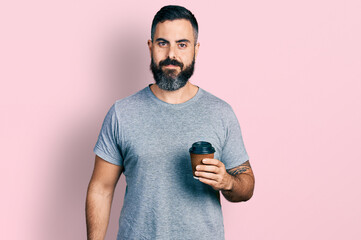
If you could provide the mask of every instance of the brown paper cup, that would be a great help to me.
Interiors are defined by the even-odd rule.
[[[206,158],[210,158],[213,159],[214,157],[214,153],[208,154],[198,154],[190,153],[191,159],[192,168],[193,172],[193,176],[196,180],[197,179],[199,178],[195,176],[196,166],[202,164],[203,166],[202,160]]]

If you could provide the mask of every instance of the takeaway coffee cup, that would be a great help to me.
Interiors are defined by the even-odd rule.
[[[193,143],[191,148],[189,150],[191,158],[192,169],[193,171],[193,176],[195,179],[199,179],[195,176],[196,166],[202,164],[201,160],[202,161],[205,158],[214,158],[214,154],[215,150],[212,146],[211,143],[203,141],[199,141],[194,143]]]

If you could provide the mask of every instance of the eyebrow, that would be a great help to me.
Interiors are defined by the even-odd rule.
[[[190,43],[191,42],[187,39],[182,39],[180,40],[175,41],[178,43],[181,42],[186,42]]]
[[[158,38],[154,41],[158,42],[161,41],[168,43],[169,43],[169,41],[163,38]],[[188,39],[179,39],[181,40],[177,40],[176,43],[185,42],[191,43],[190,42]]]

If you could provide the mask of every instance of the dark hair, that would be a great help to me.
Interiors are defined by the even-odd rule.
[[[198,36],[198,24],[196,19],[194,15],[187,9],[181,6],[173,5],[169,5],[163,7],[158,11],[154,17],[151,28],[151,38],[153,42],[153,40],[155,31],[158,23],[161,22],[161,23],[167,20],[171,20],[170,21],[178,19],[184,19],[189,20],[193,28],[195,43],[197,42]]]

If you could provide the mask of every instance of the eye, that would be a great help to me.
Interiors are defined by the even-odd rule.
[[[184,43],[180,43],[178,46],[181,48],[186,48],[188,46]]]
[[[165,42],[158,42],[158,44],[160,47],[164,47],[168,44]]]

